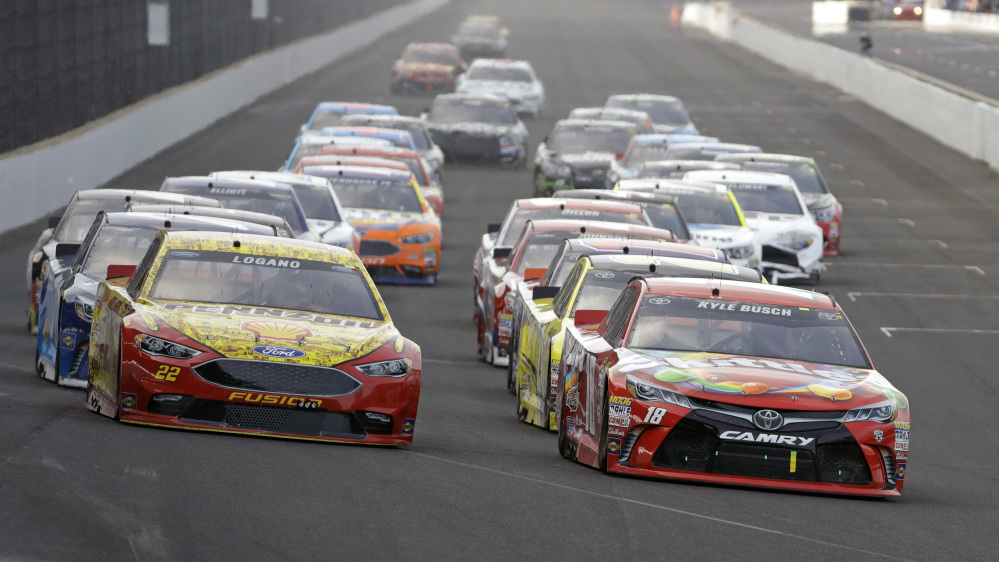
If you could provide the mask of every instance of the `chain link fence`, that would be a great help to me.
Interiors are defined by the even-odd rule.
[[[328,31],[396,5],[406,0],[0,0],[0,154],[58,135],[169,88],[190,81],[265,50]],[[149,45],[149,4],[169,11],[168,45]]]

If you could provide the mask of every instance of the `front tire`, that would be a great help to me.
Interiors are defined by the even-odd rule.
[[[608,454],[607,450],[608,432],[608,410],[609,406],[608,397],[605,395],[603,402],[602,424],[600,433],[599,452],[598,458],[599,470],[604,473],[608,472],[607,466],[608,462],[607,458]]]

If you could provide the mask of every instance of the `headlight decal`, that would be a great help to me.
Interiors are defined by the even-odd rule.
[[[136,344],[140,350],[147,354],[155,356],[162,356],[177,359],[191,359],[201,354],[201,351],[164,339],[146,334],[138,334],[135,338]]]

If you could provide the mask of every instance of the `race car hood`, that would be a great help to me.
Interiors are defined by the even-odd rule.
[[[821,236],[821,230],[809,216],[803,215],[780,214],[745,212],[746,223],[756,232],[760,242],[765,244],[773,242],[790,242],[793,237],[810,237]]]
[[[698,135],[698,130],[691,124],[683,125],[657,124],[659,123],[653,125],[654,132],[658,134],[685,134]]]
[[[439,124],[428,121],[427,126],[432,129],[444,133],[452,133],[459,132],[472,135],[489,136],[493,135],[497,136],[516,132],[516,125],[504,125],[476,122],[466,122],[450,124]]]
[[[272,360],[329,367],[364,356],[400,336],[391,322],[262,307],[218,305],[172,302],[153,302],[148,312],[141,315],[154,336],[162,323],[167,324],[193,340],[214,350],[226,357],[240,359]]]
[[[701,223],[692,223],[688,226],[695,241],[700,245],[713,248],[727,248],[735,246],[743,246],[753,242],[755,235],[749,228],[740,226],[705,224]]]
[[[532,84],[528,82],[512,81],[482,80],[465,80],[461,85],[461,91],[476,92],[486,92],[497,96],[517,98],[533,93]]]
[[[405,72],[412,72],[450,74],[454,71],[455,66],[436,63],[410,62],[397,64],[398,69]]]
[[[367,230],[379,229],[384,230],[397,230],[409,224],[426,222],[424,216],[418,213],[396,212],[375,209],[355,208],[345,208],[345,215],[351,225],[358,229]]]
[[[620,360],[611,370],[611,376],[631,376],[694,398],[760,408],[838,411],[867,406],[891,400],[901,409],[907,408],[906,398],[876,371],[785,359],[773,359],[698,352],[676,352],[622,349],[618,351]]]
[[[617,158],[613,153],[607,152],[588,151],[583,153],[571,153],[558,155],[557,159],[561,162],[571,166],[584,165],[598,165],[605,164],[609,165]]]

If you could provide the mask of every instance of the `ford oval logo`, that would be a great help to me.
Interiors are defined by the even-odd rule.
[[[300,350],[277,346],[257,346],[252,349],[254,353],[270,357],[291,358],[297,358],[305,356],[307,354]]]

